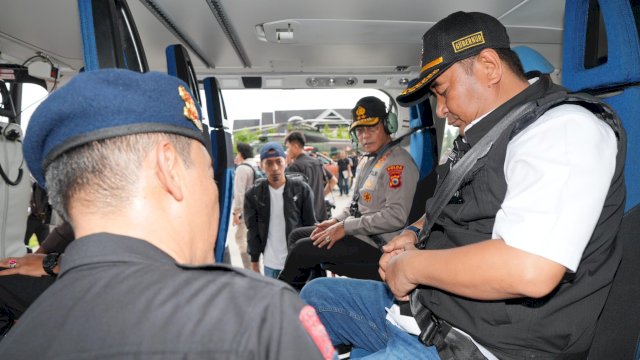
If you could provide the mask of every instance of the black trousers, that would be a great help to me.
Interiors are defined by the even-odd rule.
[[[44,221],[30,214],[27,219],[27,226],[24,241],[25,245],[28,245],[29,240],[34,233],[37,237],[38,243],[41,244],[46,238],[49,235],[50,229],[48,224],[44,223]]]
[[[344,265],[351,267],[365,266],[376,268],[379,260],[382,254],[381,250],[353,236],[347,235],[342,239],[335,243],[333,247],[328,251],[326,247],[320,248],[316,247],[310,237],[311,233],[315,227],[312,226],[299,228],[291,232],[288,241],[289,252],[283,270],[278,278],[299,289],[315,274],[320,266]]]
[[[50,276],[36,277],[20,275],[11,275],[7,276],[0,276],[0,339],[11,327],[14,321],[18,319],[31,304],[55,281],[56,277]]]

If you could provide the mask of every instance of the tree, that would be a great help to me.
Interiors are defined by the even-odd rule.
[[[233,140],[235,145],[239,142],[243,142],[249,144],[255,141],[259,141],[259,135],[258,131],[250,131],[247,129],[240,129],[240,130],[233,132]]]
[[[344,139],[348,140],[349,139],[349,135],[348,128],[345,126],[338,126],[336,133],[336,138],[339,139]]]

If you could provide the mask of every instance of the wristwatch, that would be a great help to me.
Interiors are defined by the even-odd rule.
[[[420,238],[420,235],[421,229],[415,226],[411,225],[408,226],[404,228],[404,230],[408,230],[414,232],[416,236],[416,240],[417,242]]]
[[[46,273],[51,276],[56,276],[58,275],[54,272],[54,268],[58,265],[58,261],[60,256],[60,254],[55,252],[54,253],[50,253],[45,256],[43,260],[43,268]]]

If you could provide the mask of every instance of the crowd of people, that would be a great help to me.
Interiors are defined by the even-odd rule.
[[[0,265],[0,296],[31,288],[26,307],[0,301],[0,325],[9,331],[0,342],[0,353],[8,358],[157,357],[300,359],[337,359],[336,345],[351,345],[351,358],[390,359],[544,359],[585,358],[622,253],[615,234],[622,217],[625,194],[623,179],[625,135],[614,112],[596,98],[566,103],[567,91],[540,73],[525,73],[499,20],[482,13],[456,12],[436,23],[424,35],[420,78],[396,99],[404,107],[435,99],[437,116],[461,130],[448,161],[437,168],[436,194],[427,202],[424,216],[412,225],[407,222],[420,174],[410,155],[392,135],[396,127],[383,100],[368,95],[354,104],[349,131],[363,153],[358,160],[339,153],[338,180],[305,150],[305,136],[292,131],[282,144],[268,143],[259,149],[260,166],[251,163],[253,148],[239,142],[232,217],[245,270],[212,262],[219,216],[217,187],[212,176],[212,159],[202,132],[201,113],[185,84],[175,78],[157,73],[140,74],[125,70],[100,70],[80,74],[42,103],[32,117],[24,144],[25,159],[38,184],[47,188],[52,208],[66,220],[70,239],[61,250],[47,250],[21,258],[3,259]],[[324,277],[327,265],[375,265],[379,272],[367,279]],[[328,218],[325,197],[338,182],[340,195],[352,195],[351,203]],[[477,160],[474,149],[492,136],[492,146]],[[471,171],[459,175],[457,165],[471,160]],[[462,177],[450,195],[447,188],[458,176]],[[514,122],[498,127],[506,117]]]

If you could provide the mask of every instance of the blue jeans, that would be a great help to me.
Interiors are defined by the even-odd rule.
[[[280,269],[275,269],[264,266],[264,275],[271,278],[277,279],[279,275],[282,270]]]
[[[435,347],[425,347],[416,336],[408,334],[386,320],[386,314],[385,307],[390,307],[393,303],[393,295],[385,284],[377,281],[342,278],[318,278],[307,284],[302,290],[300,295],[303,300],[315,308],[334,345],[349,344],[353,345],[352,360],[359,356],[368,359],[419,359],[436,360],[440,359]]]
[[[341,172],[339,174],[338,180],[338,184],[340,192],[340,196],[341,195],[344,193],[346,195],[348,195],[349,189],[349,180],[343,176]]]

